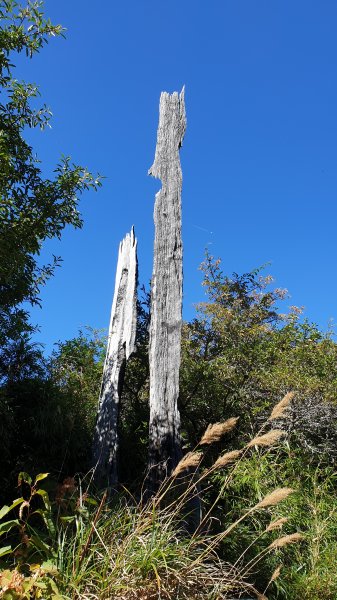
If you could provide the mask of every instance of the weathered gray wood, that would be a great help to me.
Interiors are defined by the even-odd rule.
[[[133,227],[120,244],[117,266],[113,301],[112,305],[107,349],[104,367],[94,439],[93,450],[95,473],[95,481],[102,487],[112,487],[118,482],[117,465],[119,404],[123,383],[126,360],[135,350],[137,310],[136,305],[137,269],[137,243]]]
[[[184,88],[180,94],[176,92],[171,95],[165,92],[160,95],[159,122],[154,163],[148,173],[162,181],[162,188],[156,195],[154,211],[155,232],[153,272],[151,294],[151,313],[149,359],[150,369],[150,403],[149,448],[150,484],[154,490],[167,473],[171,471],[181,459],[181,449],[179,429],[180,419],[177,404],[179,392],[179,377],[181,342],[182,310],[182,249],[181,226],[181,202],[182,174],[179,153],[186,127]]]

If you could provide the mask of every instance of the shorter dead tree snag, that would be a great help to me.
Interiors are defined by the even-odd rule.
[[[133,227],[120,244],[116,274],[114,295],[112,306],[107,349],[104,367],[93,447],[93,460],[95,468],[94,477],[98,486],[111,488],[118,483],[117,462],[119,405],[123,384],[126,361],[135,350],[137,312],[136,301],[137,277],[137,243]]]

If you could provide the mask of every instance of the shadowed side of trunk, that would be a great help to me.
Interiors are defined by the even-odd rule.
[[[117,462],[118,440],[118,424],[120,397],[122,391],[126,361],[135,350],[137,312],[136,305],[137,271],[137,242],[133,227],[120,244],[115,281],[115,288],[112,306],[109,330],[107,350],[104,367],[93,447],[93,462],[95,467],[94,478],[98,486],[111,488],[117,484],[118,480]]]

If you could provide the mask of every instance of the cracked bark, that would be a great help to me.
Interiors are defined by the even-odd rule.
[[[131,233],[127,234],[120,244],[117,264],[114,295],[112,305],[106,356],[105,360],[93,446],[93,460],[95,468],[94,477],[97,484],[101,487],[114,487],[118,481],[117,461],[118,441],[118,424],[120,397],[122,391],[126,361],[135,350],[137,312],[136,305],[137,271],[137,241],[132,227]]]
[[[151,313],[149,359],[150,371],[150,404],[149,447],[150,487],[153,492],[166,475],[176,466],[182,455],[179,429],[180,419],[177,404],[179,392],[179,376],[181,345],[182,307],[182,279],[181,199],[182,175],[179,152],[185,134],[186,124],[184,93],[184,88],[180,94],[176,92],[171,95],[165,92],[161,93],[159,111],[159,122],[154,163],[148,173],[162,181],[162,188],[156,195],[154,211],[155,233],[153,270],[151,296]]]

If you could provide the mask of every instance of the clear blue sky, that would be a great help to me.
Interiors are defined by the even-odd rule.
[[[183,168],[184,316],[188,319],[194,315],[193,304],[204,298],[198,267],[207,244],[211,253],[222,258],[226,273],[248,271],[270,260],[268,271],[275,277],[277,287],[287,287],[291,295],[288,304],[305,305],[307,317],[325,328],[330,318],[337,318],[336,238],[337,154],[337,5],[335,0],[208,0],[130,0],[123,1],[46,0],[46,14],[67,28],[67,40],[55,39],[33,61],[20,60],[16,76],[40,84],[42,96],[54,113],[52,130],[29,136],[48,173],[61,153],[70,154],[75,161],[107,176],[101,191],[85,195],[81,204],[85,223],[83,231],[66,230],[62,243],[48,243],[45,251],[63,255],[64,263],[42,293],[43,310],[33,310],[33,319],[42,326],[38,339],[48,344],[74,336],[80,326],[107,327],[113,291],[118,242],[134,223],[139,241],[140,282],[149,282],[152,265],[154,195],[160,184],[146,175],[154,156],[160,91],[180,90],[185,83],[188,127],[181,155]]]

